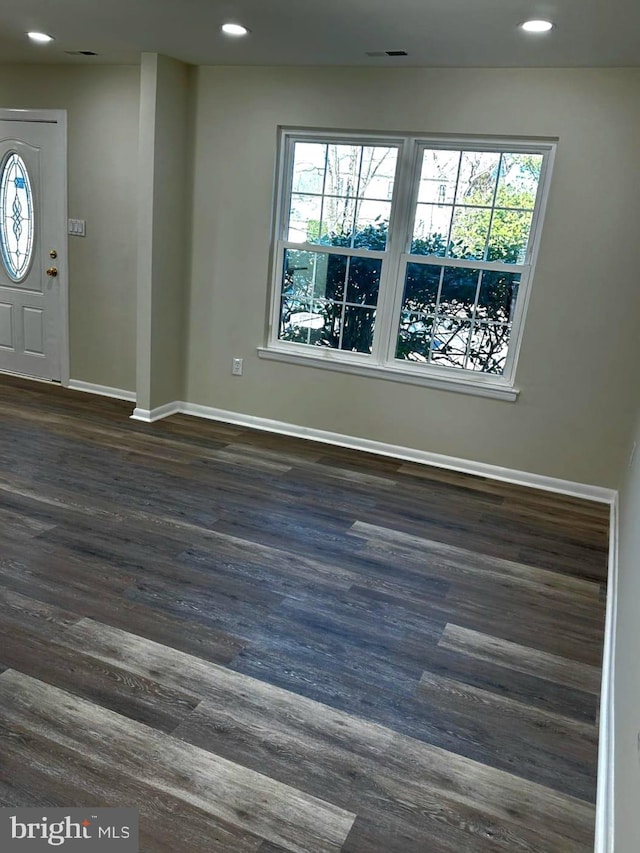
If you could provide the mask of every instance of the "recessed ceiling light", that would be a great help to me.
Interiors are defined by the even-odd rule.
[[[523,30],[534,33],[542,33],[551,30],[554,26],[552,22],[545,20],[533,19],[535,20],[528,20],[520,25]]]
[[[28,32],[27,35],[29,39],[35,42],[42,43],[46,43],[50,42],[54,40],[50,35],[44,33],[38,32]]]
[[[235,23],[226,23],[222,25],[221,29],[224,34],[237,37],[243,36],[248,34],[249,30],[243,26],[239,24]]]

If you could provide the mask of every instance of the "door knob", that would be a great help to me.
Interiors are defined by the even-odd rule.
[[[51,277],[57,277],[58,273],[58,271],[56,267],[51,267],[46,270],[46,274]]]

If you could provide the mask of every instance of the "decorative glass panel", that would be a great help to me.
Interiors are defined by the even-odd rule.
[[[21,282],[27,275],[33,254],[35,226],[33,196],[29,177],[25,162],[17,153],[13,152],[5,159],[0,178],[0,244],[2,260],[8,276],[15,282]]]

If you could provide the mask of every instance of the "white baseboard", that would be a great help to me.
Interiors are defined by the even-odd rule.
[[[128,401],[136,402],[136,391],[129,391],[112,387],[95,384],[77,380],[70,379],[66,387],[70,389]]]
[[[149,423],[183,412],[182,403],[176,402],[171,402],[150,410],[136,407],[130,418],[136,420]]]
[[[600,705],[596,814],[595,853],[614,853],[615,820],[614,801],[615,741],[615,663],[618,589],[619,507],[617,497],[611,507],[607,598]]]
[[[196,404],[176,401],[150,411],[136,408],[132,417],[138,420],[151,422],[173,414],[180,413],[261,430],[372,453],[421,464],[429,465],[529,487],[568,495],[612,505],[617,495],[616,490],[551,477],[435,453],[283,422]]]

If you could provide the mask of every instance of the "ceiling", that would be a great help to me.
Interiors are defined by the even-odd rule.
[[[640,3],[636,0],[93,0],[2,0],[0,8],[0,57],[2,62],[39,63],[138,63],[141,51],[160,52],[192,64],[248,65],[421,66],[501,67],[640,66]],[[526,35],[516,26],[525,19],[542,17],[553,20],[557,28],[542,36]],[[252,31],[244,40],[221,36],[219,27],[226,21],[241,22]],[[53,34],[55,41],[48,46],[32,45],[24,35],[31,29]],[[407,57],[368,57],[367,51],[407,50]],[[96,50],[98,57],[71,57],[64,51]]]

